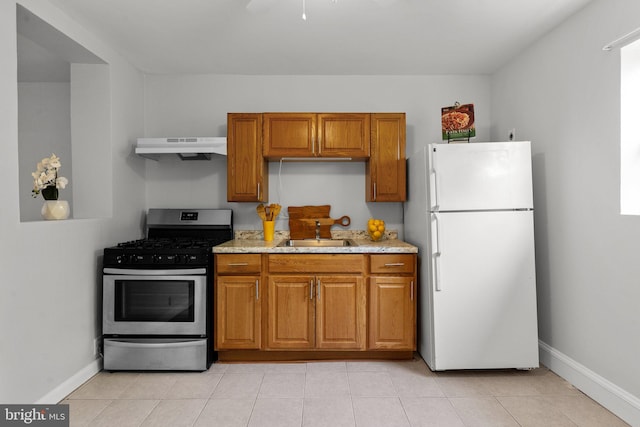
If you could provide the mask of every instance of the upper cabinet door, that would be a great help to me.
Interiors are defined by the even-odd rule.
[[[405,152],[406,136],[406,118],[405,113],[377,113],[371,115],[371,157],[366,166],[366,202],[401,202],[406,200],[406,156]]]
[[[262,114],[246,113],[229,113],[227,127],[227,201],[232,202],[263,202],[268,200],[268,164],[262,154]]]
[[[263,116],[263,155],[268,158],[295,157],[311,157],[315,156],[316,122],[318,116],[314,113],[265,113]]]
[[[316,155],[323,157],[337,157],[359,159],[365,159],[370,157],[370,119],[371,115],[368,113],[323,113],[318,115],[318,134]]]

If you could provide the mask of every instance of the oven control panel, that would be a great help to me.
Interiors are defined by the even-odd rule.
[[[197,221],[198,219],[198,212],[190,211],[185,211],[181,212],[180,220],[183,221]]]
[[[152,267],[160,265],[167,266],[171,265],[176,266],[181,266],[185,265],[194,266],[206,266],[208,262],[208,256],[205,254],[187,254],[171,253],[167,254],[149,253],[111,253],[105,251],[103,263],[105,267],[109,267],[135,265],[141,267]]]

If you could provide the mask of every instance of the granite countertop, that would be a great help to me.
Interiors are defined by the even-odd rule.
[[[289,238],[288,232],[277,232],[273,241],[267,242],[263,240],[261,232],[243,231],[236,233],[235,239],[224,243],[213,248],[213,253],[417,253],[418,249],[414,246],[396,238],[397,233],[392,232],[386,233],[383,239],[377,242],[372,241],[367,237],[366,232],[343,232],[332,234],[332,239],[351,239],[357,245],[342,247],[277,247],[281,242]]]

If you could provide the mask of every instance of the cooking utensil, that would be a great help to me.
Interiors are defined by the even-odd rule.
[[[264,204],[261,204],[256,207],[257,215],[264,221],[266,221],[267,220],[266,211]]]
[[[281,208],[280,204],[270,204],[265,206],[263,203],[255,207],[259,217],[264,221],[274,221],[280,212]]]
[[[277,204],[274,204],[273,206],[272,215],[273,215],[272,219],[275,219],[279,214],[281,210],[281,205]]]

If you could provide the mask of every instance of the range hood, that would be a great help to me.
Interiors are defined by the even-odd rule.
[[[164,155],[177,155],[183,160],[207,160],[211,159],[211,154],[227,155],[227,150],[226,137],[169,137],[165,138],[138,138],[134,153],[150,159],[157,160]]]

